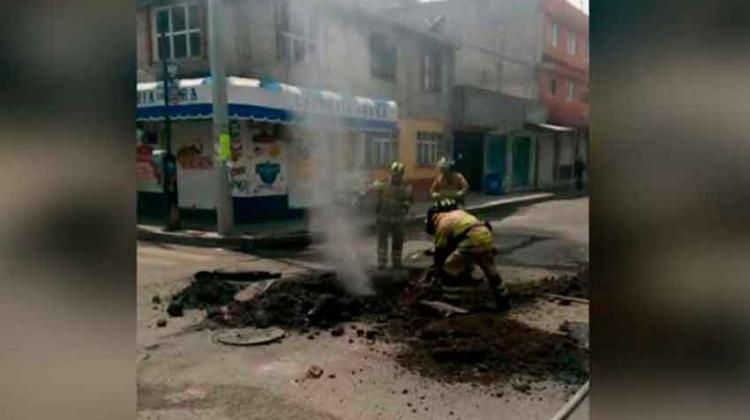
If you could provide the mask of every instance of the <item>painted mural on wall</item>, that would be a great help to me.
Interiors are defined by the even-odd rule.
[[[230,171],[233,195],[239,197],[252,197],[278,195],[285,195],[287,191],[287,184],[285,142],[278,139],[268,130],[259,130],[248,130],[244,133],[239,130],[229,130],[232,135]]]
[[[175,155],[177,166],[178,201],[181,208],[209,210],[215,208],[218,185],[216,181],[210,125],[208,122],[193,123],[184,122],[179,124],[175,124],[173,134]]]
[[[213,169],[213,163],[211,158],[204,150],[204,145],[200,142],[196,142],[181,146],[176,153],[176,159],[181,170],[209,170]]]

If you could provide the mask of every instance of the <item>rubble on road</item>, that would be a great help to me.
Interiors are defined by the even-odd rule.
[[[314,365],[308,369],[308,370],[307,374],[308,378],[318,379],[319,378],[323,375],[324,371],[321,367]]]
[[[172,302],[180,304],[185,309],[209,309],[228,304],[234,301],[234,295],[242,288],[227,281],[216,280],[209,276],[204,275],[200,272],[196,274],[193,282],[186,288],[173,296]]]
[[[520,300],[529,300],[546,295],[556,295],[560,297],[576,298],[581,299],[588,299],[590,291],[589,286],[589,271],[588,264],[581,267],[576,274],[545,278],[538,282],[520,286],[516,285],[511,292],[513,298]]]
[[[447,382],[467,382],[490,383],[505,380],[513,375],[522,374],[538,379],[554,379],[569,383],[583,383],[588,376],[588,351],[580,347],[575,339],[565,335],[551,333],[533,328],[517,321],[501,317],[492,313],[477,313],[436,320],[420,318],[398,321],[386,327],[390,335],[406,344],[405,348],[396,358],[406,368],[428,377],[438,378]]]
[[[374,296],[355,296],[348,294],[332,275],[324,274],[291,280],[279,280],[253,300],[242,302],[233,302],[223,309],[209,312],[209,319],[220,324],[233,327],[246,326],[256,326],[262,328],[270,326],[276,326],[299,329],[311,326],[329,328],[343,322],[368,318],[386,317],[396,312],[396,302]]]
[[[243,283],[247,283],[280,278],[282,273],[278,272],[274,272],[254,270],[237,271],[216,270],[212,271],[200,271],[195,274],[196,279],[208,280],[229,281]]]
[[[183,308],[184,309],[183,305],[178,301],[178,302],[171,302],[167,308],[167,312],[170,316],[175,317],[182,317],[184,314]]]
[[[484,384],[506,382],[519,375],[537,380],[549,379],[574,384],[584,383],[588,375],[589,351],[571,334],[546,332],[492,311],[461,313],[451,306],[451,317],[446,317],[419,308],[403,306],[399,296],[354,296],[349,294],[332,273],[309,273],[301,277],[276,279],[250,300],[234,301],[237,287],[215,280],[197,279],[176,297],[186,307],[207,307],[208,323],[225,328],[255,327],[259,328],[278,327],[295,331],[314,340],[322,329],[330,329],[330,334],[336,337],[345,333],[342,323],[377,321],[378,326],[370,328],[352,325],[348,341],[361,340],[373,343],[376,339],[396,343],[395,351],[396,359],[407,370],[448,383],[457,382]],[[585,270],[580,275],[545,280],[531,287],[513,293],[516,300],[532,301],[549,292],[588,297],[588,274]]]

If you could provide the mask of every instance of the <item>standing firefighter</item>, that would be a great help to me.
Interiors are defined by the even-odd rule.
[[[455,169],[455,162],[442,157],[438,163],[438,167],[440,172],[434,181],[430,189],[432,199],[438,201],[447,198],[454,199],[459,205],[463,205],[465,196],[469,188],[468,183],[462,174]]]
[[[444,299],[455,302],[460,301],[465,292],[474,292],[477,286],[472,277],[472,272],[475,265],[480,267],[492,291],[498,310],[506,310],[510,308],[502,280],[496,269],[494,261],[495,251],[490,223],[481,221],[471,214],[458,208],[454,199],[444,199],[437,202],[429,209],[426,219],[426,232],[434,236],[434,262]]]
[[[393,162],[390,167],[390,180],[386,183],[376,184],[377,198],[376,210],[378,239],[377,249],[378,268],[386,268],[388,260],[388,238],[391,237],[391,260],[394,268],[402,268],[402,251],[405,232],[405,222],[412,200],[412,190],[404,178],[404,165],[399,162]]]

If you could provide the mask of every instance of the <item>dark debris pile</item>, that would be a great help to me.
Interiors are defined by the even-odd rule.
[[[233,327],[254,326],[262,328],[273,326],[279,326],[289,328],[306,328],[311,326],[329,328],[339,323],[366,319],[383,321],[397,312],[395,301],[374,296],[366,297],[349,295],[331,274],[302,279],[278,281],[256,299],[245,302],[233,302],[225,308],[217,308],[209,312],[209,319],[222,325]]]
[[[541,380],[550,378],[573,384],[583,383],[588,376],[588,352],[580,348],[575,339],[566,335],[552,333],[533,328],[525,324],[490,313],[477,313],[439,320],[418,318],[395,322],[386,327],[389,335],[406,343],[405,349],[397,357],[398,361],[407,368],[426,376],[449,382],[468,382],[491,383],[508,379],[517,373]]]
[[[590,292],[588,264],[573,275],[566,275],[546,278],[535,284],[531,284],[520,287],[513,291],[515,299],[528,300],[533,299],[544,294],[552,294],[577,298],[589,299]]]
[[[543,331],[492,312],[481,312],[441,319],[421,311],[406,308],[400,304],[400,294],[364,297],[349,295],[333,274],[313,274],[301,278],[276,280],[271,286],[253,299],[241,302],[235,301],[234,297],[241,287],[229,282],[200,277],[173,298],[188,308],[208,309],[208,323],[218,327],[238,327],[253,326],[262,328],[276,326],[305,333],[311,328],[331,330],[331,336],[338,337],[345,334],[340,324],[355,321],[375,321],[381,325],[366,339],[399,343],[397,359],[406,369],[447,382],[497,383],[518,375],[541,379],[553,379],[573,384],[582,383],[588,376],[588,351],[580,347],[575,338],[567,334]],[[588,298],[588,280],[587,269],[578,275],[543,281],[535,287],[520,292],[521,296],[532,300],[544,292]]]

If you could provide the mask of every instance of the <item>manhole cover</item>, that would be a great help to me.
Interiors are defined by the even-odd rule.
[[[243,329],[237,329],[222,331],[214,336],[214,340],[219,343],[227,345],[240,346],[249,346],[266,344],[280,340],[285,336],[285,332],[278,328],[257,329],[255,328],[247,328]]]

